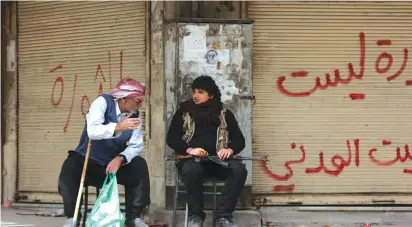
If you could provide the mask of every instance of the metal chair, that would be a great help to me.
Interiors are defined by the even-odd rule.
[[[96,186],[87,184],[87,182],[85,182],[84,188],[84,192],[82,196],[81,200],[84,201],[84,208],[82,218],[82,227],[85,227],[86,225],[87,216],[89,212],[91,212],[92,209],[88,209],[88,187],[91,186],[96,188],[96,198],[98,197],[100,192],[100,188]]]
[[[174,197],[173,210],[172,223],[172,227],[176,227],[177,206],[178,200],[178,194],[181,193],[185,193],[185,190],[180,190],[180,187],[185,185],[184,184],[179,173],[177,169],[176,168],[175,175],[175,190]],[[215,178],[208,178],[204,180],[204,185],[208,183],[212,183],[213,191],[211,192],[203,192],[204,195],[213,195],[213,215],[212,213],[213,219],[213,227],[216,227],[215,213],[216,209],[216,199],[217,195],[222,195],[220,194],[222,193],[217,191],[217,184],[219,180]],[[186,201],[185,210],[185,223],[184,227],[187,227],[188,223],[188,205]]]

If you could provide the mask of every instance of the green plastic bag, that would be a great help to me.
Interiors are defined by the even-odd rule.
[[[124,227],[124,217],[120,209],[120,202],[118,188],[117,179],[115,173],[107,175],[103,185],[102,189],[90,214],[87,219],[86,227]]]

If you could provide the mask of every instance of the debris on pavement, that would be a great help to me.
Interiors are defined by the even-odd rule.
[[[4,209],[5,208],[10,208],[12,206],[13,202],[12,200],[9,200],[7,201],[3,204]]]
[[[19,212],[15,214],[20,215],[32,215],[36,216],[51,217],[63,217],[64,215],[63,209],[59,209],[54,212]]]

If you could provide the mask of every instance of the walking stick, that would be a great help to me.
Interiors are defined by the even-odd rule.
[[[91,140],[89,139],[88,145],[87,149],[84,163],[82,172],[80,185],[77,198],[76,204],[75,211],[73,219],[73,223],[74,227],[77,227],[77,223],[78,215],[80,207],[80,203],[82,195],[82,192],[86,175],[86,173],[89,157],[91,145]]]

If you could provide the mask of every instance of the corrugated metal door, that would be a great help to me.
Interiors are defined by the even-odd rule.
[[[19,76],[18,86],[19,91],[18,140],[19,151],[18,158],[18,192],[56,192],[58,175],[63,161],[67,155],[67,151],[76,148],[84,122],[84,115],[87,111],[89,104],[96,98],[99,93],[107,92],[123,77],[131,77],[143,82],[145,81],[146,60],[145,56],[146,40],[146,11],[145,2],[18,2],[18,46],[19,62],[18,66]]]
[[[256,194],[289,192],[298,193],[380,193],[397,192],[410,193],[412,188],[411,171],[412,158],[409,153],[412,146],[411,96],[412,62],[410,55],[412,43],[412,2],[266,2],[250,1],[248,9],[249,18],[255,20],[254,35],[253,89],[256,99],[253,114],[253,136],[255,156],[268,156],[271,161],[265,164],[255,162],[253,173],[253,192]]]

